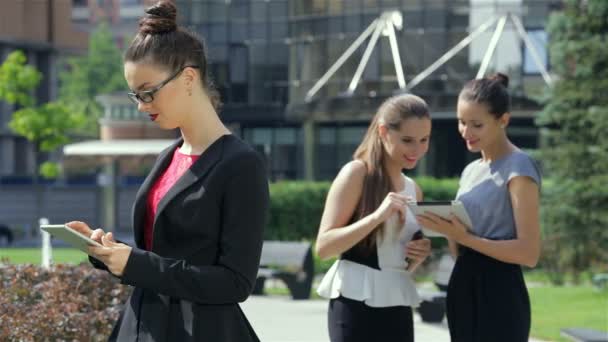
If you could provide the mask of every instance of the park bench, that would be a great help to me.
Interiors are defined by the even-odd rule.
[[[274,278],[283,281],[289,290],[293,299],[309,299],[314,275],[314,264],[310,242],[276,241],[264,241],[260,264],[255,285],[253,290],[253,294],[264,294],[264,286],[266,279]]]
[[[562,336],[568,338],[572,341],[577,342],[608,342],[608,332],[591,329],[583,328],[565,328],[560,331]]]
[[[14,237],[13,231],[12,230],[9,226],[2,224],[0,224],[0,246],[9,246],[13,243]]]
[[[447,254],[444,254],[439,261],[438,267],[434,275],[434,283],[438,290],[439,291],[432,291],[424,290],[418,291],[422,300],[417,310],[424,322],[441,323],[445,314],[446,292],[452,270],[454,266],[454,261],[451,255]]]
[[[595,274],[592,278],[592,284],[599,290],[603,290],[607,288],[608,286],[608,273],[597,273],[599,274]]]

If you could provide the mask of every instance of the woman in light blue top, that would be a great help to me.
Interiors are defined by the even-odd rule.
[[[535,267],[540,255],[539,195],[541,181],[541,175],[534,161],[508,140],[506,130],[510,117],[509,111],[510,99],[507,89],[508,79],[506,75],[499,74],[490,78],[479,79],[468,82],[460,93],[457,110],[460,133],[470,152],[481,152],[481,158],[469,164],[462,173],[457,197],[464,205],[472,221],[472,227],[466,227],[455,217],[445,220],[433,215],[418,216],[420,224],[448,236],[452,253],[458,257],[448,286],[447,299],[447,315],[452,342],[478,342],[487,341],[523,342],[528,340],[530,325],[530,302],[520,266]]]

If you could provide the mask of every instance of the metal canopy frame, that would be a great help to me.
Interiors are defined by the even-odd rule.
[[[477,73],[476,78],[482,78],[485,74],[490,63],[495,50],[504,30],[505,25],[509,19],[515,27],[515,31],[528,49],[546,84],[551,87],[553,81],[542,61],[540,55],[532,42],[519,17],[509,12],[501,16],[493,16],[483,23],[433,63],[417,75],[406,85],[395,29],[401,30],[403,26],[403,21],[400,11],[388,11],[383,13],[369,25],[366,29],[346,50],[338,59],[307,93],[305,100],[309,103],[314,96],[329,80],[342,65],[346,62],[368,37],[371,37],[346,92],[347,96],[353,94],[361,78],[363,72],[376,45],[381,34],[389,39],[390,46],[399,88],[405,91],[409,91],[466,47],[482,33],[486,31],[496,23],[496,26]]]
[[[385,11],[368,26],[364,32],[354,41],[338,59],[307,93],[306,98],[306,102],[310,102],[314,96],[328,81],[335,73],[352,55],[363,43],[370,35],[371,37],[347,90],[347,94],[352,95],[357,87],[363,72],[376,45],[381,34],[389,39],[390,46],[398,83],[400,89],[407,89],[396,37],[395,29],[401,30],[403,25],[403,21],[401,13],[397,11]]]

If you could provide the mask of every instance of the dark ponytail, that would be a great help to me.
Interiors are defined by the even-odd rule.
[[[145,15],[139,20],[139,31],[129,46],[124,57],[124,62],[145,62],[165,68],[170,73],[175,73],[183,67],[189,65],[198,66],[201,82],[214,107],[218,110],[221,105],[219,94],[215,88],[207,72],[207,57],[205,43],[193,33],[177,25],[177,9],[171,1],[163,0],[145,10]]]
[[[487,78],[485,78],[472,80],[466,83],[459,95],[459,100],[469,101],[486,105],[490,113],[498,119],[505,113],[510,112],[511,100],[507,88],[509,84],[509,79],[507,75],[501,73],[497,73]]]

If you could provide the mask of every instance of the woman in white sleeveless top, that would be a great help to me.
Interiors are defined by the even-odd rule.
[[[328,316],[329,335],[332,342],[375,341],[381,335],[383,341],[394,341],[405,342],[414,340],[412,310],[420,302],[411,273],[430,253],[430,241],[426,238],[411,240],[420,230],[415,217],[407,206],[408,201],[422,200],[422,192],[415,182],[402,174],[402,169],[412,169],[427,151],[431,132],[431,121],[427,105],[421,98],[408,94],[389,98],[379,108],[361,144],[354,154],[354,160],[345,165],[335,179],[329,191],[316,243],[316,251],[321,258],[340,256],[324,277],[318,289],[320,296],[330,298]]]

